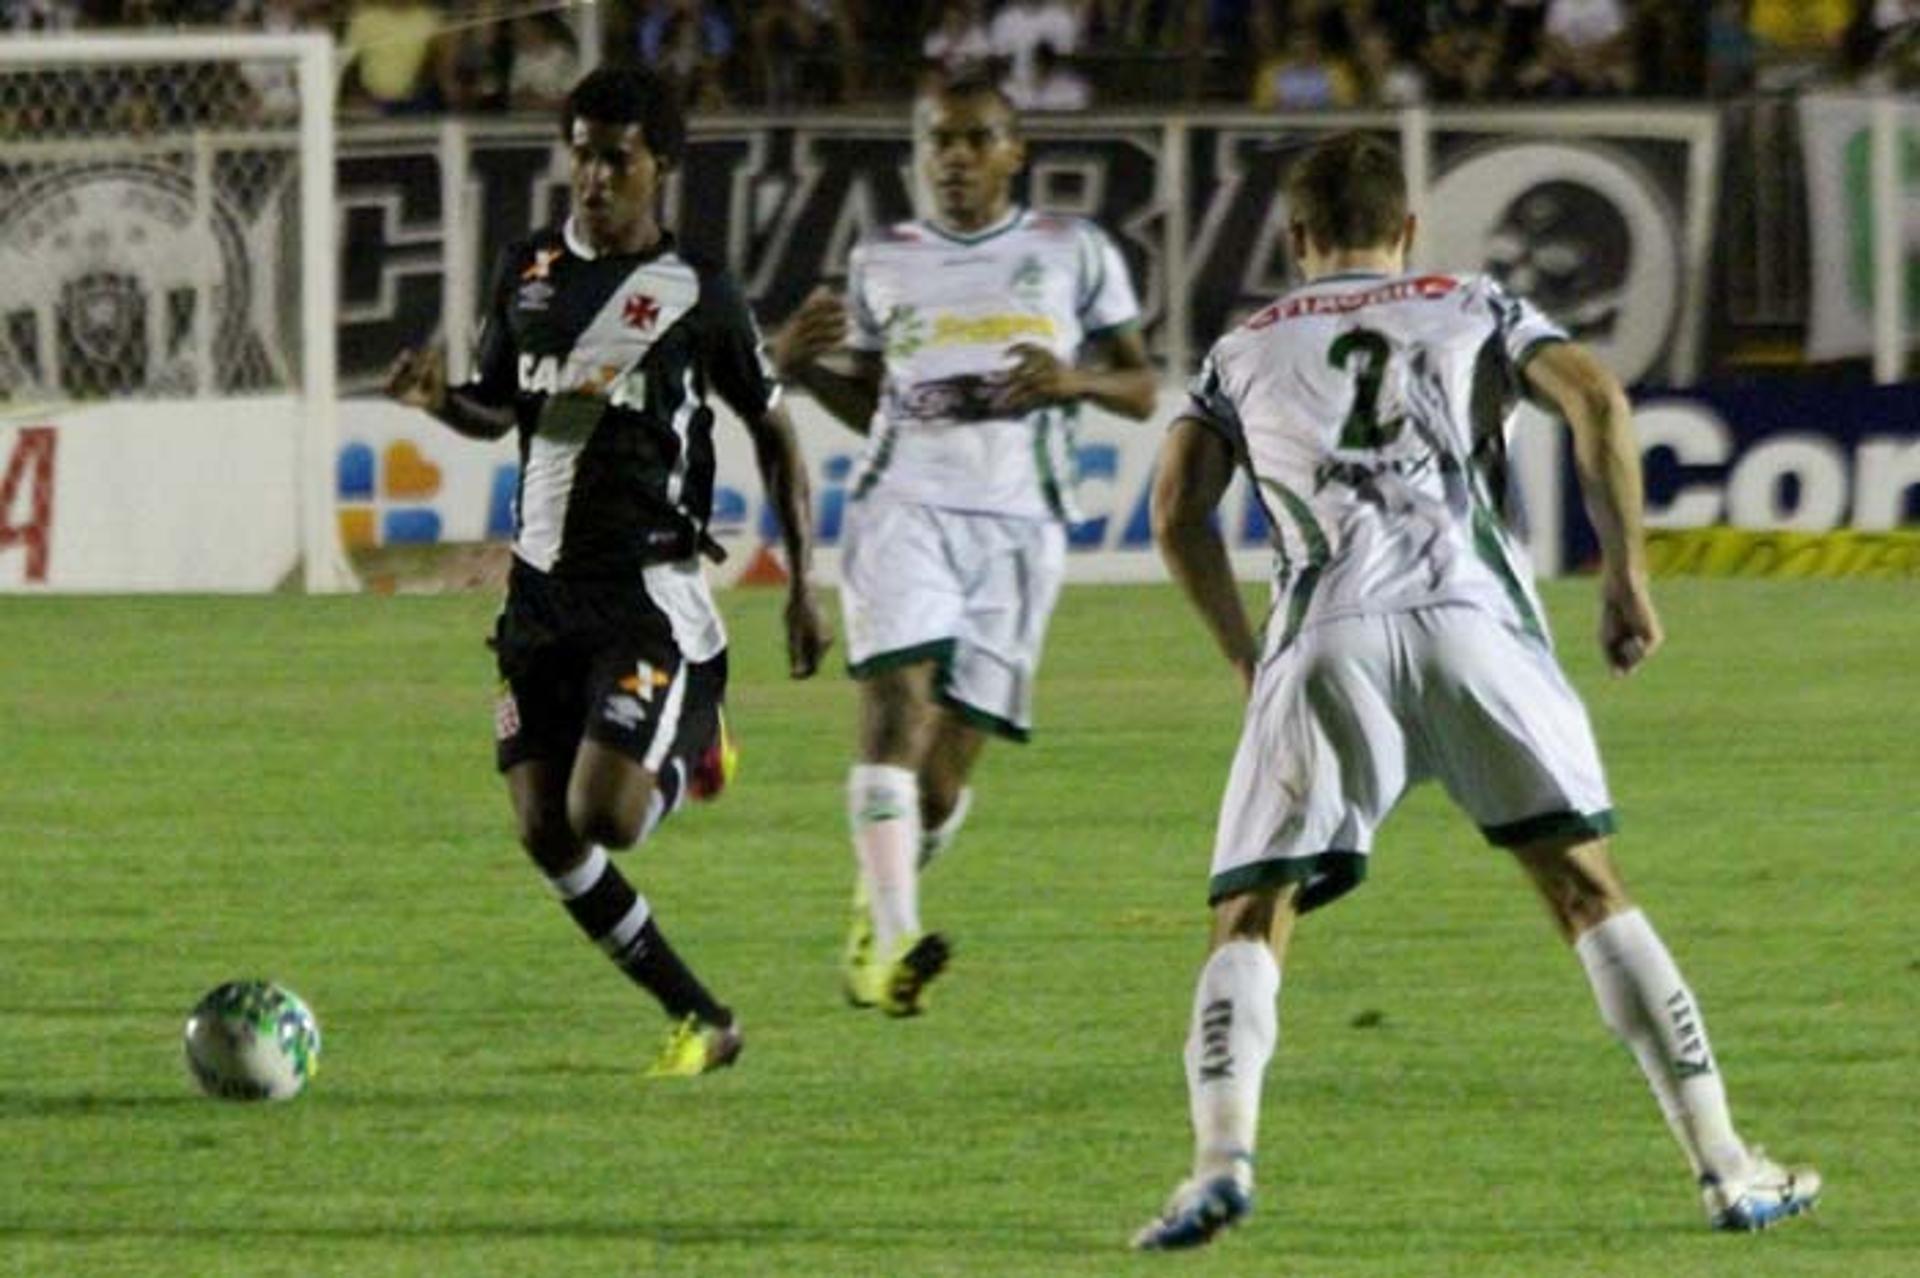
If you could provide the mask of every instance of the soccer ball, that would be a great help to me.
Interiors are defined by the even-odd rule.
[[[301,1094],[317,1067],[322,1042],[317,1021],[305,1003],[295,993],[271,981],[251,980],[225,983],[207,993],[193,1008],[183,1032],[188,1069],[199,1088],[209,1096],[231,1100],[286,1100]]]

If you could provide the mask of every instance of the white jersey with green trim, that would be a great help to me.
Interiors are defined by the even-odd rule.
[[[852,488],[856,499],[875,493],[938,507],[1032,518],[1073,520],[1075,408],[1058,406],[1018,415],[1004,405],[1007,379],[1023,342],[1043,347],[1071,365],[1087,337],[1136,321],[1140,310],[1124,261],[1108,235],[1086,220],[1016,209],[996,226],[965,236],[927,221],[903,221],[865,239],[850,255],[851,347],[884,354],[884,377],[865,456]]]
[[[1276,612],[1268,640],[1283,647],[1303,625],[1336,617],[1456,603],[1476,606],[1545,637],[1545,625],[1527,564],[1502,518],[1506,430],[1521,390],[1520,368],[1537,346],[1567,339],[1565,331],[1487,276],[1367,274],[1326,276],[1277,300],[1218,341],[1192,383],[1187,413],[1226,435],[1241,455],[1271,526],[1276,553]]]

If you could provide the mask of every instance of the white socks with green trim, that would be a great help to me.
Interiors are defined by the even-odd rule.
[[[1734,1131],[1724,1088],[1695,998],[1643,912],[1634,908],[1611,917],[1580,935],[1573,946],[1587,973],[1605,1024],[1632,1050],[1673,1133],[1687,1155],[1696,1178],[1706,1172],[1729,1178],[1745,1174],[1747,1149]]]
[[[1277,1042],[1277,1000],[1282,974],[1271,950],[1264,942],[1234,939],[1216,948],[1202,969],[1196,989],[1185,1060],[1195,1141],[1195,1175],[1228,1171],[1252,1158],[1256,1138],[1263,1076]]]
[[[917,778],[912,770],[887,765],[857,764],[851,770],[848,790],[849,816],[856,856],[867,886],[875,940],[875,953],[885,959],[894,955],[901,938],[920,935],[917,897],[917,863],[920,840],[920,826]]]

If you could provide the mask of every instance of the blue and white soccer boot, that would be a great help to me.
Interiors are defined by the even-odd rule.
[[[1237,1159],[1230,1169],[1189,1178],[1175,1190],[1162,1214],[1138,1231],[1131,1242],[1135,1251],[1185,1250],[1204,1246],[1222,1231],[1239,1223],[1252,1209],[1253,1187],[1250,1163]]]
[[[1823,1185],[1819,1173],[1810,1167],[1787,1168],[1769,1159],[1757,1148],[1751,1151],[1746,1173],[1738,1179],[1724,1179],[1710,1173],[1700,1179],[1703,1200],[1712,1229],[1735,1232],[1756,1232],[1792,1217],[1813,1210]]]

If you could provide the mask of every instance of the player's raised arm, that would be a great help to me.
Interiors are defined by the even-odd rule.
[[[775,333],[771,343],[774,365],[782,380],[803,387],[827,410],[857,433],[867,434],[876,408],[883,375],[883,358],[880,352],[855,349],[843,352],[849,364],[845,372],[828,366],[823,357],[842,351],[850,329],[846,301],[823,286],[816,289]]]
[[[1228,440],[1197,417],[1183,416],[1175,421],[1160,450],[1152,495],[1152,519],[1155,538],[1172,577],[1180,584],[1224,654],[1250,690],[1258,649],[1222,539],[1210,518],[1232,478],[1235,458]]]
[[[1628,674],[1660,646],[1664,635],[1650,597],[1643,534],[1643,493],[1638,444],[1632,426],[1630,406],[1621,384],[1588,349],[1573,343],[1554,343],[1537,352],[1524,366],[1524,376],[1533,391],[1559,411],[1572,430],[1577,471],[1584,502],[1601,546],[1602,596],[1600,639],[1607,661],[1616,674]]]

